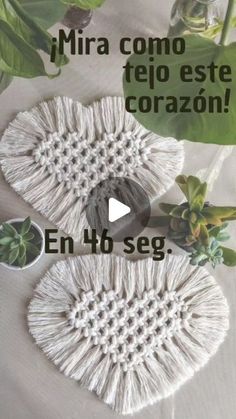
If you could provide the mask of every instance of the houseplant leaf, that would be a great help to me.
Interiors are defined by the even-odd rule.
[[[160,204],[159,206],[162,211],[166,214],[170,215],[171,212],[176,208],[177,208],[179,207],[175,204],[171,204],[161,203]],[[185,208],[182,208],[182,213],[184,209]]]
[[[26,242],[33,240],[35,236],[34,235],[32,232],[27,232],[29,233],[24,234],[23,239],[24,237],[24,241],[28,241]]]
[[[88,10],[89,9],[94,9],[101,6],[104,2],[106,0],[62,0],[64,4],[73,5],[81,8],[82,9]]]
[[[0,30],[1,34],[0,39],[0,70],[10,74],[14,76],[19,76],[27,78],[31,78],[39,76],[46,76],[53,77],[48,74],[45,69],[44,64],[41,58],[35,49],[33,48],[15,33],[9,24],[4,21],[0,18]]]
[[[10,266],[11,265],[17,260],[19,253],[19,248],[14,248],[14,249],[10,251],[9,258],[8,263],[9,261]]]
[[[1,71],[0,72],[0,94],[9,86],[12,80],[12,76]]]
[[[17,232],[13,225],[12,225],[8,223],[4,223],[2,224],[3,230],[4,232],[11,237],[16,237],[14,236],[18,233]]]
[[[234,207],[219,207],[213,206],[215,207],[207,207],[202,210],[202,212],[203,216],[208,217],[217,217],[221,219],[228,219],[229,217],[232,219],[236,219],[236,208]]]
[[[20,230],[20,234],[23,236],[29,232],[31,225],[31,218],[29,217],[27,217],[24,221],[22,225]]]
[[[18,257],[18,261],[17,261],[19,266],[22,268],[26,265],[27,259],[26,253],[24,254],[23,255]]]
[[[232,267],[236,266],[236,251],[233,250],[225,247],[222,247],[224,260],[224,264],[230,267]]]
[[[12,28],[16,34],[29,44],[36,49],[40,49],[50,56],[51,52],[52,44],[52,39],[51,35],[40,26],[21,6],[16,0],[2,0],[3,2],[2,8],[0,11],[0,17],[8,23]],[[55,60],[55,64],[59,67],[68,63],[68,58],[63,55],[60,55],[58,49],[57,50]]]
[[[54,25],[56,23],[60,21],[64,16],[67,10],[67,6],[59,0],[19,0],[19,2],[23,8],[42,28],[47,29]]]
[[[12,237],[6,236],[0,239],[0,245],[4,245],[5,246],[10,245],[10,244],[12,241],[13,240]]]
[[[167,113],[165,106],[160,106],[160,110],[157,114],[153,111],[147,113],[143,113],[138,110],[134,115],[140,123],[150,130],[167,137],[172,136],[179,140],[185,139],[196,142],[223,144],[236,144],[236,78],[232,76],[232,82],[225,83],[219,82],[217,77],[216,82],[207,81],[203,83],[196,82],[188,83],[181,81],[179,76],[181,66],[186,65],[194,66],[201,65],[208,66],[213,62],[217,65],[227,65],[231,66],[233,76],[236,71],[236,42],[227,46],[215,44],[212,40],[207,39],[198,35],[190,35],[184,37],[186,42],[186,52],[182,55],[174,55],[171,50],[170,55],[154,55],[153,66],[164,65],[170,67],[170,78],[168,82],[164,83],[156,82],[153,91],[149,86],[149,82],[138,82],[133,78],[133,72],[130,84],[124,77],[124,92],[126,97],[133,96],[139,98],[143,96],[149,96],[154,100],[155,96],[189,97],[192,99],[199,95],[200,88],[205,89],[204,96],[224,96],[224,89],[231,89],[230,108],[230,112],[226,113],[213,113],[205,112],[200,114],[195,112],[187,113]],[[133,66],[143,65],[148,68],[150,64],[149,60],[150,56],[147,53],[143,55],[132,55],[128,61]]]

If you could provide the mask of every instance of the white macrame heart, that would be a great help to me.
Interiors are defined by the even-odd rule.
[[[96,255],[88,255],[69,259],[58,263],[51,268],[37,287],[29,308],[28,319],[30,331],[39,346],[66,376],[73,378],[98,395],[102,400],[119,413],[126,414],[132,413],[173,393],[209,360],[224,339],[228,326],[228,307],[227,302],[215,280],[205,269],[189,265],[189,258],[180,256],[167,256],[165,260],[157,263],[150,258],[135,263],[116,256]]]
[[[183,144],[173,139],[160,137],[148,131],[139,124],[132,115],[126,112],[123,98],[114,97],[106,97],[86,108],[77,102],[65,97],[59,97],[49,101],[41,103],[30,111],[19,114],[4,133],[0,146],[0,161],[4,175],[12,187],[28,202],[62,230],[76,239],[81,239],[84,229],[89,227],[87,222],[85,209],[88,196],[92,189],[102,181],[114,177],[125,177],[134,180],[144,188],[151,200],[160,196],[173,184],[175,178],[182,170],[184,157]]]

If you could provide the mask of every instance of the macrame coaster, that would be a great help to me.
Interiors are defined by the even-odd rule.
[[[38,286],[29,307],[28,319],[30,331],[37,343],[66,376],[73,378],[95,393],[113,409],[123,414],[129,414],[170,395],[206,363],[224,339],[228,326],[228,306],[220,288],[205,269],[189,265],[189,257],[175,256],[167,256],[165,260],[157,263],[150,259],[134,262],[115,256],[101,256],[89,255],[69,259],[58,263],[49,271]]]
[[[160,196],[171,186],[175,178],[182,170],[184,156],[183,144],[173,139],[162,138],[148,131],[137,122],[132,115],[126,112],[123,98],[107,97],[86,107],[77,102],[65,97],[59,97],[50,101],[42,103],[28,112],[20,113],[4,133],[0,146],[0,162],[7,181],[23,198],[61,229],[76,239],[80,239],[85,228],[89,227],[86,219],[85,204],[91,190],[102,181],[114,177],[127,177],[137,182],[145,189],[151,200]]]

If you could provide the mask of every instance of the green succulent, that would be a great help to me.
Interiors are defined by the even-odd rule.
[[[208,262],[210,262],[214,268],[218,265],[224,263],[224,252],[222,247],[221,242],[227,241],[230,237],[230,236],[226,230],[229,224],[225,223],[220,226],[210,228],[208,232],[209,236],[209,240],[203,244],[201,241],[197,241],[191,249],[191,265],[197,265],[204,266]]]
[[[196,265],[203,266],[208,262],[210,262],[214,268],[218,265],[224,263],[223,252],[219,242],[213,237],[211,237],[207,246],[200,243],[197,243],[191,254],[190,259],[191,257],[190,262],[192,265]]]
[[[31,230],[32,225],[30,217],[27,217],[24,222],[16,226],[8,223],[3,223],[0,232],[0,261],[10,265],[18,266],[22,268],[26,265],[29,258],[36,257],[39,255],[41,246],[41,240],[37,242],[35,235]]]
[[[202,183],[197,177],[180,175],[176,179],[176,183],[184,194],[187,201],[179,205],[163,203],[159,206],[166,215],[158,217],[153,217],[149,225],[150,227],[159,226],[168,226],[168,238],[192,255],[191,263],[201,265],[210,262],[215,266],[220,263],[224,263],[229,266],[236,266],[236,252],[230,249],[223,248],[220,243],[229,239],[230,237],[226,230],[228,221],[236,220],[236,207],[211,206],[206,200],[207,188],[207,182]]]

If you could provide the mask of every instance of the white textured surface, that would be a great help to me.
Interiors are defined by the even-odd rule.
[[[118,416],[112,412],[89,392],[80,388],[76,383],[60,374],[37,347],[28,333],[26,317],[28,304],[38,280],[50,266],[53,260],[62,259],[59,255],[43,257],[37,266],[21,274],[9,272],[0,266],[0,301],[1,306],[0,327],[0,377],[1,419],[108,419]],[[118,52],[117,40],[123,36],[164,36],[167,31],[169,15],[173,0],[107,0],[105,6],[95,13],[93,22],[85,32],[88,36],[108,36],[112,44],[110,57],[97,56],[72,58],[70,65],[64,71],[62,77],[50,81],[42,78],[31,81],[16,79],[7,91],[0,96],[0,133],[19,110],[30,109],[36,102],[55,95],[66,95],[79,100],[85,104],[105,95],[122,95],[121,78],[121,67],[125,59]],[[218,353],[198,375],[178,392],[175,396],[145,410],[145,419],[234,419],[236,409],[236,372],[235,361],[236,339],[236,270],[219,267],[214,275],[222,286],[230,305],[231,315],[231,327],[226,340]],[[19,216],[25,216],[29,214],[44,227],[51,226],[45,220],[28,206],[1,178],[0,185],[0,221]],[[234,205],[236,200],[236,190],[235,171],[236,149],[223,165],[220,178],[216,182],[210,195],[213,203]],[[186,173],[196,173],[202,169],[209,168],[219,147],[186,143]],[[173,189],[167,196],[172,201],[183,198]],[[231,224],[232,244],[236,248],[236,225]],[[134,419],[144,418],[142,413],[134,415]]]
[[[171,395],[204,366],[216,352],[223,341],[228,327],[228,305],[215,279],[203,268],[190,266],[188,256],[167,256],[164,261],[157,263],[150,258],[133,262],[113,255],[87,255],[73,258],[58,263],[51,268],[37,286],[30,304],[28,318],[30,332],[39,346],[44,352],[67,377],[71,377],[90,390],[95,392],[97,396],[117,412],[124,414],[134,413]]]
[[[36,209],[59,228],[76,240],[82,242],[84,229],[90,229],[86,216],[86,202],[92,191],[96,187],[102,182],[109,181],[110,176],[130,179],[140,184],[145,190],[151,202],[165,193],[172,186],[177,175],[182,172],[184,157],[183,142],[179,142],[172,138],[163,138],[147,130],[139,124],[135,118],[125,110],[125,100],[121,97],[107,97],[93,103],[87,107],[78,102],[66,97],[58,97],[46,102],[42,102],[28,112],[20,112],[5,131],[0,144],[0,164],[6,179],[13,189]],[[101,225],[106,225],[106,220],[97,211],[94,217],[99,217]],[[112,191],[110,186],[105,196],[108,198]]]

